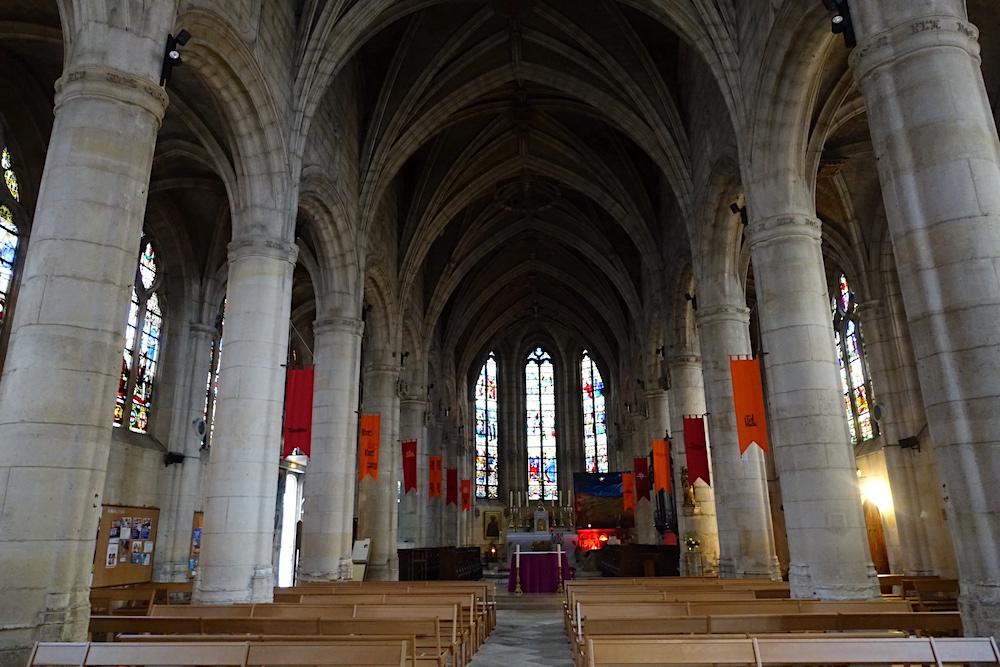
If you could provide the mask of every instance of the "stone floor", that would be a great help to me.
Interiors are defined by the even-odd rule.
[[[471,661],[468,667],[533,667],[537,666],[552,667],[573,667],[572,654],[564,630],[560,607],[541,610],[509,609],[499,608],[497,612],[497,627]]]

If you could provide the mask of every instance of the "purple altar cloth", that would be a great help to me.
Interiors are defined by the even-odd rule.
[[[520,556],[521,560],[521,588],[523,593],[555,593],[558,589],[557,567],[556,552],[522,552]],[[518,568],[516,555],[512,555],[508,584],[508,592],[515,592],[516,588]],[[572,578],[566,554],[562,551],[561,555],[562,565],[562,579],[567,580]]]

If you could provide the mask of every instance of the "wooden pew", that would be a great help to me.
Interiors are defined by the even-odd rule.
[[[917,611],[928,611],[932,610],[949,611],[957,611],[960,586],[958,580],[948,579],[917,579],[908,581],[906,588],[912,587],[912,595],[907,596]]]
[[[353,644],[346,642],[339,642],[333,645],[295,642],[270,642],[250,643],[246,663],[247,667],[293,667],[301,665],[333,665],[377,667],[405,667],[407,652],[406,641],[394,641],[386,640],[383,642],[363,641]]]
[[[36,642],[28,658],[27,667],[33,667],[46,665],[59,666],[69,666],[82,667],[90,644],[86,642]]]
[[[142,615],[147,615],[152,607],[156,593],[154,590],[139,590],[115,588],[100,588],[90,590],[91,613],[111,615],[119,614]]]

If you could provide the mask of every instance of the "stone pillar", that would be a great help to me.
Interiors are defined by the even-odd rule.
[[[198,420],[203,419],[206,396],[205,381],[210,371],[212,343],[217,331],[214,326],[191,322],[182,359],[186,366],[178,390],[180,394],[172,421],[173,441],[182,444],[178,449],[186,456],[183,461],[172,468],[164,505],[160,516],[158,545],[163,545],[157,550],[154,581],[187,581],[189,577],[189,564],[194,512],[200,508],[202,475],[204,470],[201,454],[203,440],[194,427]]]
[[[378,482],[367,476],[359,483],[358,514],[358,539],[371,538],[367,579],[372,580],[398,580],[397,527],[398,520],[397,485],[400,469],[399,424],[399,380],[400,366],[394,355],[385,353],[376,357],[377,361],[364,369],[364,386],[363,413],[380,413],[380,445]]]
[[[331,581],[350,578],[352,569],[351,559],[355,488],[357,477],[358,415],[361,340],[364,324],[361,320],[345,317],[319,318],[314,325],[314,351],[315,369],[313,427],[310,458],[305,477],[305,496],[302,538],[298,575],[299,581]]]
[[[193,601],[203,604],[224,604],[272,601],[275,580],[272,559],[276,501],[292,277],[297,250],[294,245],[275,238],[249,237],[230,242],[224,351],[220,369],[217,415],[208,470],[202,550]]]
[[[399,506],[399,541],[410,543],[414,546],[421,546],[424,540],[424,533],[421,513],[422,501],[426,496],[426,467],[427,451],[426,430],[424,426],[424,417],[426,402],[423,398],[408,396],[400,400],[400,441],[417,440],[418,468],[417,490],[401,495]],[[425,471],[422,485],[419,475],[422,466]],[[399,482],[403,484],[402,466],[400,467]],[[401,493],[405,492],[405,487],[401,485]],[[419,464],[422,456],[423,466]]]
[[[71,66],[56,83],[55,118],[22,278],[0,390],[0,572],[4,603],[0,609],[0,665],[23,665],[33,641],[78,641],[86,639],[89,614],[89,580],[112,429],[112,410],[121,366],[122,336],[137,259],[155,140],[168,96],[152,80],[113,67]],[[107,44],[107,50],[130,46],[124,38],[122,44]]]
[[[648,412],[643,434],[646,439],[636,438],[634,450],[629,454],[634,457],[649,457],[652,447],[652,440],[663,439],[669,428],[670,417],[667,391],[656,389],[646,391],[645,396]],[[662,538],[655,524],[655,503],[656,493],[650,485],[650,499],[637,499],[635,516],[638,542],[642,544],[662,544]],[[623,469],[633,470],[633,461],[626,461]],[[613,448],[610,441],[613,434],[609,433],[609,449]],[[652,475],[652,462],[650,458],[649,471]]]
[[[981,72],[977,29],[968,23],[964,0],[914,0],[904,3],[861,3],[854,17],[860,42],[850,59],[864,96],[907,315],[958,560],[962,594],[960,604],[967,634],[1000,636],[1000,556],[995,539],[1000,532],[1000,493],[995,480],[1000,461],[1000,380],[993,371],[1000,337],[1000,289],[995,264],[1000,251],[1000,143]]]
[[[746,229],[753,262],[769,398],[769,427],[775,463],[780,478],[790,556],[789,577],[793,597],[833,599],[867,599],[878,594],[858,487],[857,468],[844,413],[842,388],[839,380],[821,245],[821,225],[818,219],[796,213],[756,219]]]
[[[427,507],[426,534],[426,542],[421,546],[432,547],[444,546],[442,534],[444,495],[444,472],[442,469],[442,498],[428,498],[428,488],[421,492]],[[427,425],[428,457],[442,457],[442,439],[443,429],[441,423],[435,419]],[[426,471],[420,479],[420,484],[426,484],[429,478]]]
[[[741,456],[739,452],[729,355],[750,354],[749,310],[742,306],[701,304],[697,316],[702,355],[702,368],[716,506],[719,547],[719,575],[723,577],[759,577],[780,578],[769,505],[763,451],[753,446]]]
[[[675,490],[681,522],[681,548],[684,549],[683,536],[690,532],[695,533],[701,544],[700,551],[704,556],[707,568],[713,568],[719,557],[719,532],[716,511],[715,490],[701,479],[693,484],[695,508],[685,508],[685,491],[680,482],[680,469],[686,466],[686,445],[683,432],[683,416],[702,415],[707,413],[701,359],[696,356],[681,356],[667,359],[670,381],[670,419],[672,442],[675,459]],[[711,482],[716,485],[716,477],[711,468],[712,449],[710,442],[708,446]]]

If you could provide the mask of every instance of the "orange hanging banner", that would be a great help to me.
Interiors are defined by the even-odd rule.
[[[359,483],[367,475],[371,476],[373,480],[378,481],[379,456],[380,444],[380,413],[362,414],[360,420],[359,457],[358,465],[359,477]]]
[[[635,510],[635,504],[636,500],[635,491],[635,479],[633,473],[622,473],[623,507],[624,511]]]
[[[767,454],[769,445],[766,425],[765,406],[759,361],[749,356],[739,355],[730,357],[730,362],[740,454],[743,455],[750,445],[756,444]]]
[[[442,499],[442,457],[429,457],[429,479],[428,477],[429,492],[428,499],[434,498]]]
[[[463,479],[461,482],[461,509],[463,512],[467,512],[471,510],[471,480],[467,479]]]
[[[654,492],[658,492],[662,490],[669,494],[672,490],[669,451],[669,441],[665,440],[655,440],[652,442],[653,448],[653,460],[654,468],[653,472],[654,480]]]

